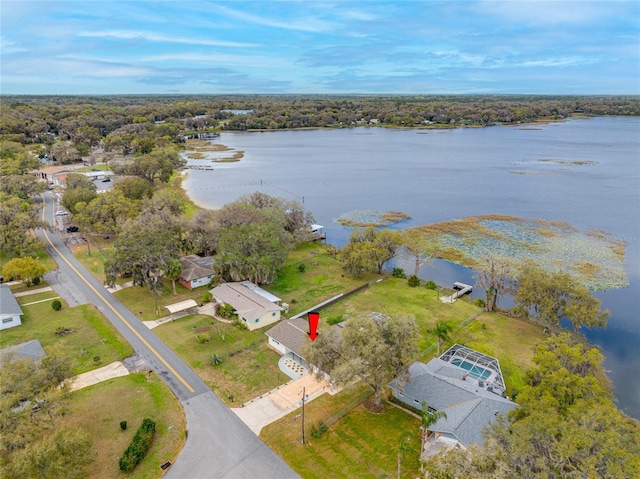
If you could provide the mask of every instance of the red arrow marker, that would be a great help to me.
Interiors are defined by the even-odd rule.
[[[313,342],[318,336],[317,332],[320,314],[317,312],[308,312],[309,331],[308,335]]]

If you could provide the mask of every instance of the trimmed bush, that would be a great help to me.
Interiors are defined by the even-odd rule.
[[[409,287],[416,287],[420,285],[420,279],[415,275],[411,275],[408,279],[408,283]]]
[[[401,268],[393,268],[392,273],[392,277],[396,278],[400,278],[402,279],[406,278],[406,275],[403,269]]]
[[[426,280],[425,287],[428,289],[432,290],[436,290],[437,288],[437,284],[432,280],[428,280],[427,282]]]
[[[212,299],[212,294],[208,291],[202,294],[202,302],[205,303],[209,303]]]
[[[123,456],[119,460],[119,470],[126,472],[133,470],[137,465],[143,459],[151,445],[155,432],[155,422],[149,418],[145,418],[133,438],[131,443],[124,452]]]
[[[120,427],[123,431],[127,429],[127,421],[121,421],[120,423]]]
[[[56,299],[52,301],[51,306],[54,311],[58,311],[62,309],[62,303],[57,299]]]
[[[300,263],[297,268],[300,273],[304,273],[306,270],[306,266],[304,263]]]

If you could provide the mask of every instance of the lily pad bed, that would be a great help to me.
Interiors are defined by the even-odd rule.
[[[385,226],[393,223],[397,223],[403,220],[412,218],[408,214],[397,211],[360,210],[342,214],[339,218],[338,217],[335,221],[344,226],[356,227]]]
[[[629,285],[624,266],[625,243],[603,231],[581,231],[567,223],[496,215],[482,215],[419,227],[428,239],[437,243],[440,249],[440,257],[472,267],[482,264],[490,256],[513,265],[515,269],[529,260],[550,271],[561,270],[572,275],[590,290],[599,290],[620,288]]]

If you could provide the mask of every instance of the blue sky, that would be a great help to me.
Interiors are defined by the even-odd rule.
[[[535,1],[515,0],[493,1],[312,1],[90,1],[0,1],[1,94],[137,94],[141,93],[228,94],[268,93],[441,94],[640,94],[640,1]]]

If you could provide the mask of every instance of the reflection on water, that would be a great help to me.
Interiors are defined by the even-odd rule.
[[[567,222],[582,230],[603,230],[627,244],[626,265],[629,288],[597,293],[603,305],[612,312],[607,329],[587,331],[589,339],[602,348],[620,409],[640,419],[640,355],[630,353],[640,340],[640,118],[612,118],[571,121],[543,126],[535,130],[500,127],[428,131],[369,128],[249,133],[222,133],[216,142],[246,153],[240,162],[216,164],[215,171],[189,171],[183,184],[192,199],[199,205],[216,208],[254,191],[301,201],[314,214],[316,222],[323,225],[330,243],[340,247],[347,242],[351,229],[334,222],[340,215],[356,210],[402,211],[412,218],[390,227],[396,229],[485,214],[498,214]],[[421,270],[421,276],[446,286],[458,281],[474,284],[474,271],[442,261],[435,261]],[[484,292],[475,290],[473,296],[482,297]],[[502,299],[501,306],[508,306],[508,299]]]

